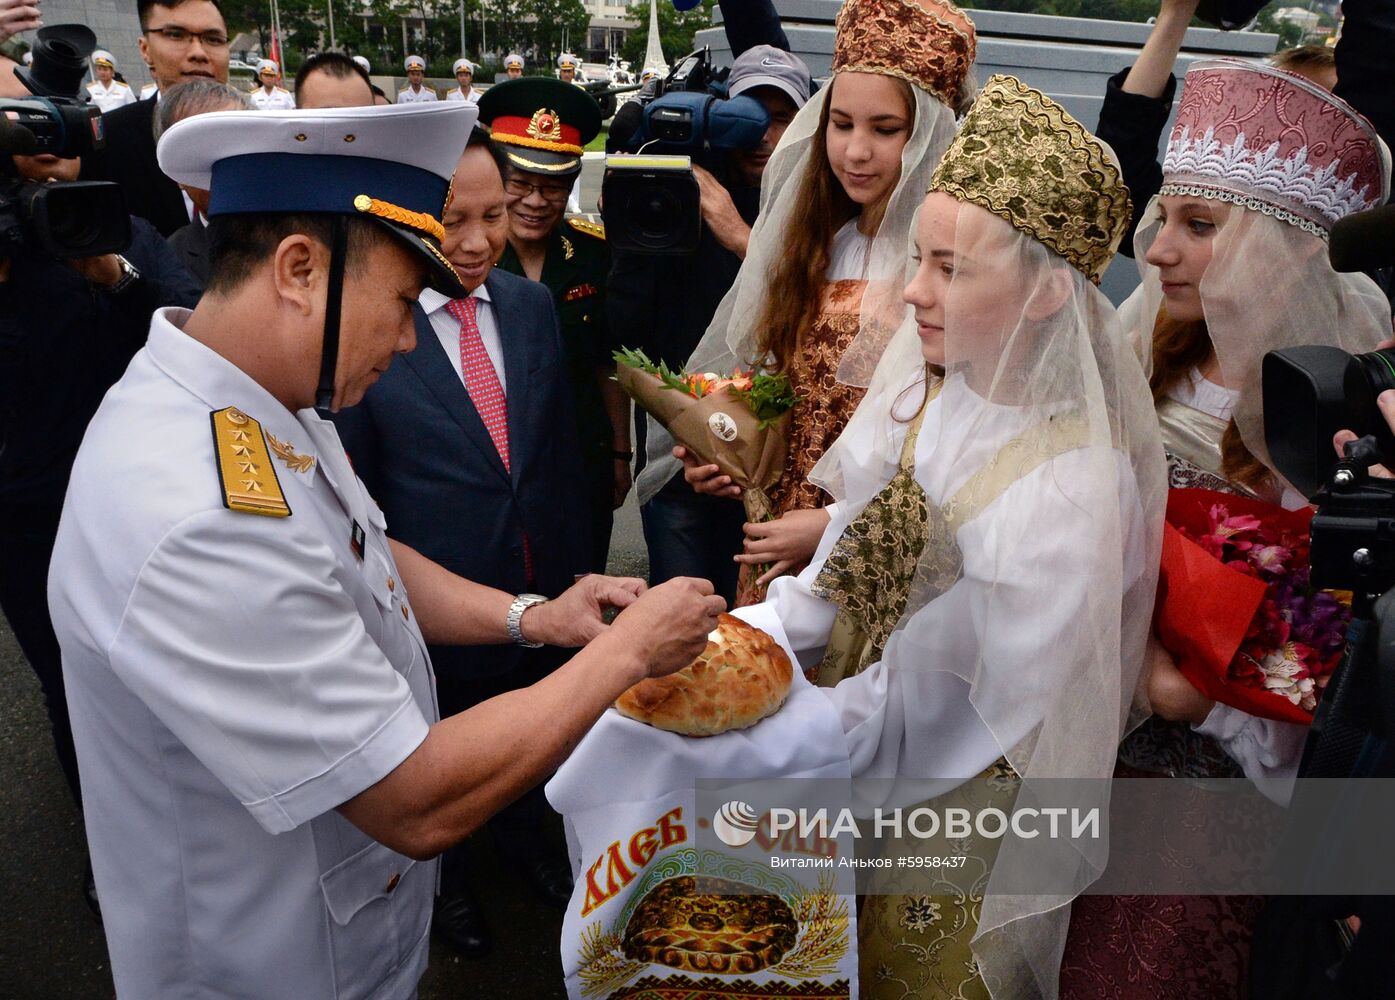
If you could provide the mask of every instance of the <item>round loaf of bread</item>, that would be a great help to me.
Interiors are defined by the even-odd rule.
[[[789,658],[770,635],[729,614],[721,614],[717,629],[709,635],[705,651],[691,664],[674,674],[642,681],[622,694],[614,705],[621,714],[660,729],[689,736],[709,736],[749,727],[777,711],[787,697],[794,672]]]

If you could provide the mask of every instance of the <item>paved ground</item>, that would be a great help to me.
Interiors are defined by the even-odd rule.
[[[0,762],[0,881],[5,902],[0,903],[0,996],[9,1000],[103,1000],[114,995],[103,938],[80,895],[84,843],[80,818],[69,797],[55,759],[39,687],[5,622],[0,621]],[[499,863],[486,833],[471,840],[477,859],[477,884],[495,940],[494,954],[485,961],[463,961],[442,945],[433,945],[430,968],[422,983],[421,1000],[458,1000],[462,997],[543,1000],[563,997],[558,949],[562,916],[513,883],[509,872]],[[638,514],[632,500],[618,515],[611,556],[611,572],[644,575],[646,564]],[[582,206],[593,208],[599,188],[599,163],[587,162]]]

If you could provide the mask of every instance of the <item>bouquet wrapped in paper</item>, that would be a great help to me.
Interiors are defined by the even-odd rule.
[[[665,363],[653,364],[641,350],[628,349],[615,352],[617,379],[623,390],[662,424],[674,438],[704,464],[714,464],[742,490],[748,521],[766,521],[773,513],[766,490],[778,480],[784,465],[789,412],[797,399],[785,375],[735,371],[730,374],[673,372]]]
[[[1207,490],[1171,489],[1164,535],[1156,634],[1191,684],[1207,696],[1258,717],[1309,725],[1318,700],[1343,651],[1350,609],[1343,595],[1311,587],[1308,536],[1311,508],[1291,512],[1264,502]]]

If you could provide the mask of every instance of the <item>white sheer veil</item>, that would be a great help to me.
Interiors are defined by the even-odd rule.
[[[944,377],[920,434],[917,475],[932,505],[950,505],[952,536],[932,536],[920,560],[905,611],[881,658],[907,719],[895,779],[909,788],[942,777],[919,744],[933,739],[914,719],[935,717],[935,705],[918,705],[918,678],[946,670],[968,682],[971,702],[1024,782],[1018,803],[1049,779],[1074,778],[1073,803],[1106,814],[1118,742],[1132,724],[1153,606],[1166,486],[1160,437],[1143,373],[1121,330],[1114,308],[1085,276],[1038,242],[976,205],[959,203],[954,258],[969,262],[952,279],[946,299]],[[1038,840],[1004,840],[984,901],[974,949],[993,997],[1055,996],[1071,901],[1101,874],[1107,859],[1107,842]],[[881,358],[865,400],[811,476],[853,515],[888,481],[927,378],[914,316],[909,310]],[[1054,871],[1059,892],[1024,894],[1013,890],[1040,869]],[[998,307],[985,311],[986,288],[997,289]]]
[[[1244,446],[1270,469],[1280,490],[1287,484],[1273,466],[1264,437],[1261,361],[1268,351],[1305,345],[1333,345],[1353,354],[1374,350],[1378,343],[1391,337],[1391,305],[1374,281],[1364,274],[1335,272],[1329,263],[1326,240],[1276,217],[1240,205],[1217,203],[1222,214],[1209,263],[1199,287],[1205,323],[1227,386],[1240,392],[1233,414]],[[1153,331],[1164,302],[1158,268],[1145,259],[1162,225],[1156,196],[1149,204],[1135,234],[1135,254],[1142,282],[1119,311],[1151,375]]]

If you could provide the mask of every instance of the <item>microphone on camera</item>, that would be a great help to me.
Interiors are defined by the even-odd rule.
[[[37,148],[35,135],[29,130],[14,124],[8,120],[4,113],[0,111],[0,155],[32,155]]]
[[[1334,224],[1330,234],[1329,259],[1334,270],[1340,272],[1356,272],[1377,270],[1395,264],[1395,206],[1387,205],[1344,217]]]

